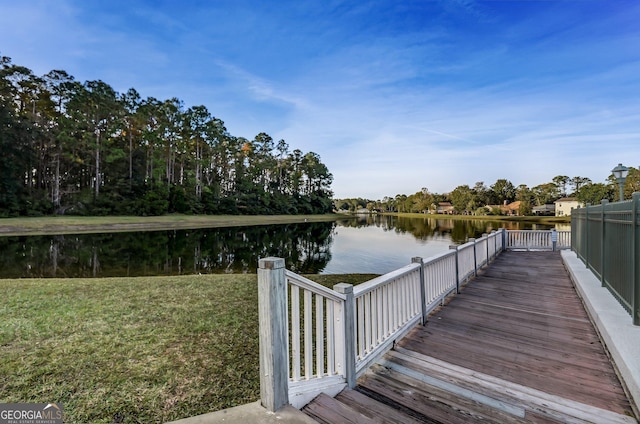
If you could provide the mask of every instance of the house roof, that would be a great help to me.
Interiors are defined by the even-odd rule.
[[[573,197],[563,197],[565,198],[561,198],[555,201],[554,203],[563,202],[579,202],[577,198]]]
[[[506,205],[486,205],[484,206],[490,210],[495,209],[499,209],[502,211],[514,211],[519,210],[519,208],[522,202],[520,201],[515,201]]]
[[[508,203],[510,204],[504,206],[505,209],[510,210],[518,210],[521,204],[521,201],[515,201],[511,203]]]

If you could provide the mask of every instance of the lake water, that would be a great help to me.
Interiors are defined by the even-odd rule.
[[[510,229],[547,229],[551,227],[500,221],[463,221],[440,219],[402,218],[390,216],[362,216],[355,218],[347,218],[334,222],[205,229],[70,235],[0,237],[0,278],[145,276],[217,273],[255,273],[258,260],[263,257],[276,256],[285,258],[287,268],[300,273],[367,273],[384,274],[410,263],[412,257],[420,256],[425,259],[447,250],[451,244],[462,244],[472,237],[480,237],[483,233],[503,227]]]

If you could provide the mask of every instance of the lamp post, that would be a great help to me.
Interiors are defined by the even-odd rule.
[[[619,200],[622,201],[624,200],[624,187],[625,181],[629,172],[628,168],[620,163],[610,172],[612,172],[619,186]]]

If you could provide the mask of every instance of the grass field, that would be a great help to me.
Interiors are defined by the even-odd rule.
[[[130,216],[119,216],[81,217],[67,216],[16,218],[0,218],[0,235],[28,235],[103,232],[174,229],[184,229],[247,226],[309,222],[321,222],[332,221],[345,217],[333,214],[319,215],[261,215],[257,216],[245,215],[190,215],[172,214],[161,216],[146,217]]]
[[[258,320],[257,276],[236,274],[129,278],[0,280],[1,299],[0,304],[0,403],[25,402],[62,402],[69,423],[157,423],[196,415],[259,400]],[[309,277],[330,287],[340,281],[355,284],[371,279],[372,275],[322,275]]]

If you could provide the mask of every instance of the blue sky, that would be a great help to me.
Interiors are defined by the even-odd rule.
[[[29,0],[0,0],[0,53],[41,75],[53,69],[64,69],[80,81],[102,79],[121,93],[134,86],[143,97],[180,98],[187,107],[204,104],[213,115],[223,120],[232,135],[252,138],[261,131],[288,142],[291,148],[317,152],[334,175],[334,196],[376,198],[418,192],[423,186],[438,194],[483,180],[489,186],[500,178],[532,187],[560,175],[589,177],[595,182],[603,182],[617,163],[638,167],[640,163],[640,2],[633,0],[551,0],[295,1]]]

